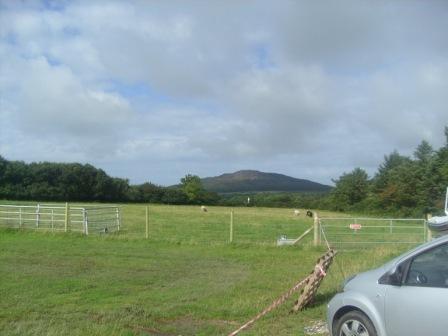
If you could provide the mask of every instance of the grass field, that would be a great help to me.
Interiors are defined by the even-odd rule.
[[[211,207],[207,213],[201,213],[197,207],[169,206],[150,206],[150,239],[144,239],[145,227],[144,206],[126,205],[123,209],[123,228],[120,233],[107,236],[70,234],[4,229],[0,229],[0,331],[4,335],[226,335],[252,317],[311,271],[317,258],[324,252],[324,248],[313,248],[308,237],[302,246],[275,247],[275,240],[281,234],[296,237],[311,225],[312,221],[303,217],[295,219],[289,209],[235,209],[235,235],[233,244],[228,243],[229,208]],[[304,327],[324,319],[326,303],[336,292],[344,277],[380,264],[400,252],[396,247],[379,247],[368,250],[340,253],[323,283],[314,304],[299,314],[289,314],[294,298],[259,321],[241,335],[303,335]]]

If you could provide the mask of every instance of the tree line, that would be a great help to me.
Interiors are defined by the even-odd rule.
[[[28,164],[21,161],[9,161],[0,156],[0,199],[14,200],[59,201],[137,202],[171,204],[199,204],[237,206],[255,206],[324,209],[342,211],[404,215],[405,216],[435,213],[444,207],[444,197],[448,181],[448,127],[445,127],[446,143],[436,151],[427,141],[422,141],[415,150],[412,157],[402,155],[396,151],[384,156],[384,160],[373,177],[369,177],[366,171],[359,167],[333,180],[335,186],[330,193],[253,193],[219,194],[205,190],[198,176],[188,174],[180,180],[180,184],[173,187],[165,187],[148,182],[132,186],[127,179],[110,177],[102,170],[88,164],[70,163],[55,163],[45,162]]]
[[[445,144],[440,148],[436,150],[424,139],[415,150],[412,157],[400,155],[396,150],[386,156],[371,179],[365,170],[359,167],[348,173],[345,173],[334,181],[335,187],[328,197],[327,203],[330,209],[342,211],[375,212],[398,214],[406,216],[418,216],[428,213],[439,213],[444,207],[445,194],[448,183],[448,127],[445,127]]]
[[[187,175],[181,179],[181,184],[177,187],[170,188],[157,185],[149,182],[138,185],[130,185],[127,179],[110,177],[101,169],[96,168],[90,164],[41,162],[28,164],[22,161],[9,161],[0,156],[0,199],[13,200],[52,201],[125,202],[141,202],[175,204],[217,204],[218,195],[204,190],[199,177],[191,175]]]

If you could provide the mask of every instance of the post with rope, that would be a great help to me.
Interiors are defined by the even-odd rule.
[[[322,280],[327,274],[329,268],[337,252],[331,249],[318,259],[312,272],[306,277],[297,283],[288,291],[281,296],[253,318],[231,333],[227,336],[235,336],[242,331],[247,329],[253,325],[258,320],[282,304],[294,293],[299,290],[301,290],[299,297],[295,302],[292,310],[296,312],[301,310],[307,306],[313,300]]]
[[[322,281],[327,274],[329,268],[337,252],[333,249],[329,249],[323,256],[318,259],[314,269],[308,278],[305,285],[302,290],[298,298],[295,302],[292,311],[296,312],[302,310],[310,303],[314,300],[315,296],[320,285]]]

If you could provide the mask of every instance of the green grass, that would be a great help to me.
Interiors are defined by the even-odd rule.
[[[126,205],[123,209],[123,229],[120,233],[106,236],[69,234],[0,229],[0,331],[4,335],[226,335],[251,318],[311,271],[317,258],[324,252],[324,248],[315,248],[310,245],[310,237],[300,246],[274,247],[275,240],[281,233],[295,238],[312,224],[312,219],[294,218],[289,209],[235,209],[235,244],[228,244],[229,208],[212,207],[204,214],[196,207],[168,206],[150,206],[150,240],[143,239],[145,231],[144,206]],[[241,335],[303,335],[303,327],[325,318],[326,302],[336,291],[345,276],[379,265],[399,252],[392,247],[380,247],[368,250],[340,253],[320,289],[315,304],[299,314],[289,314],[294,298],[263,318]]]
[[[229,242],[230,213],[232,209],[224,207],[208,207],[208,212],[202,212],[198,206],[170,206],[150,205],[149,210],[149,216],[150,220],[149,229],[150,238],[158,241],[183,242],[206,244],[220,244]],[[252,208],[234,208],[234,242],[240,243],[263,244],[275,244],[276,239],[281,235],[286,235],[290,237],[297,237],[313,224],[313,220],[304,216],[294,218],[292,209]],[[137,205],[128,205],[123,208],[123,229],[127,237],[145,237],[145,207]]]

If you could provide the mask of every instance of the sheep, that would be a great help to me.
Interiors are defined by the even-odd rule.
[[[309,210],[307,210],[306,215],[306,216],[311,217],[313,217],[313,212]]]
[[[203,212],[207,212],[207,208],[205,206],[201,206],[201,211]]]
[[[300,210],[296,209],[294,211],[294,216],[299,216],[300,214]]]

